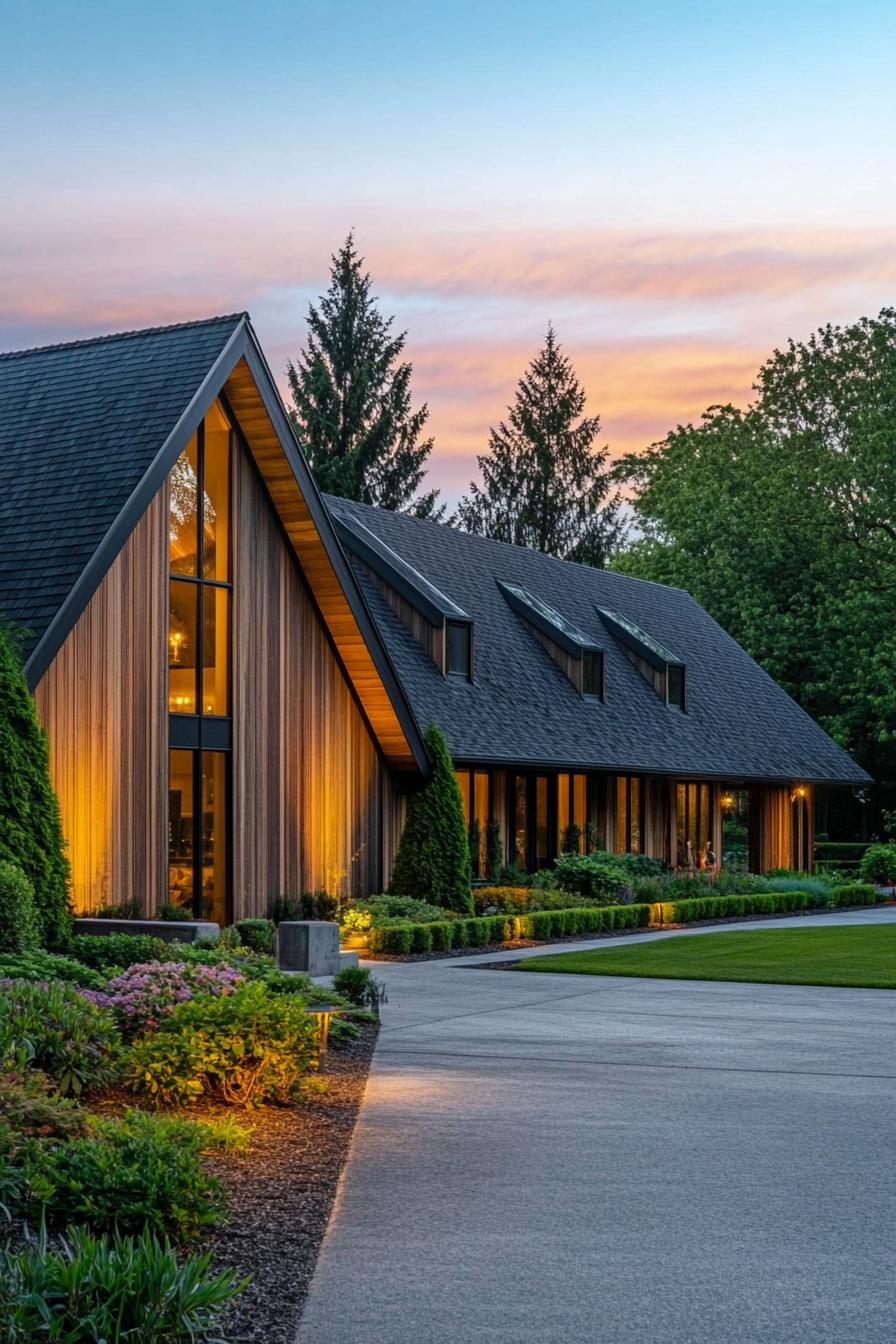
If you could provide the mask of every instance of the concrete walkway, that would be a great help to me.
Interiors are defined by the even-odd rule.
[[[298,1337],[300,1344],[833,1344],[891,1344],[896,1334],[894,1120],[896,1116],[896,992],[556,975],[527,976],[472,969],[482,958],[374,966],[390,994],[362,1116]],[[751,924],[752,928],[896,923],[891,908]],[[694,930],[594,943],[602,948],[649,937],[703,936]]]

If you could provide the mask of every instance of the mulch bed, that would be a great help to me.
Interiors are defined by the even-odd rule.
[[[294,1344],[299,1317],[310,1283],[363,1097],[377,1034],[376,1026],[365,1025],[356,1041],[329,1050],[322,1075],[327,1090],[292,1108],[263,1107],[237,1116],[255,1127],[246,1153],[224,1154],[207,1161],[226,1191],[230,1220],[207,1236],[203,1245],[213,1251],[215,1269],[227,1267],[253,1279],[226,1316],[222,1333],[234,1344]],[[217,1108],[216,1113],[234,1115],[233,1109]]]
[[[549,947],[553,945],[586,942],[655,933],[673,929],[694,928],[802,917],[810,918],[817,915],[830,914],[830,910],[823,909],[805,910],[691,921],[686,924],[668,924],[643,928],[630,928],[567,936],[546,940],[516,940],[497,944],[453,949],[446,951],[398,955],[379,953],[374,957],[362,952],[363,957],[372,961],[409,963],[437,961],[532,948]],[[492,964],[483,964],[466,969],[510,969],[514,963],[501,962]],[[837,908],[842,911],[873,908],[866,906]],[[895,902],[882,902],[881,905],[889,905]]]

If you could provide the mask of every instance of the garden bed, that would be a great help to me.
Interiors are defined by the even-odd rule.
[[[355,1123],[361,1105],[378,1028],[365,1026],[357,1039],[327,1054],[324,1072],[326,1091],[296,1107],[262,1107],[247,1117],[254,1129],[248,1152],[209,1159],[209,1164],[224,1186],[229,1206],[229,1223],[213,1230],[207,1239],[217,1268],[231,1267],[240,1275],[251,1276],[252,1282],[230,1308],[224,1322],[225,1337],[235,1343],[292,1344],[335,1197],[339,1177],[347,1157]]]
[[[609,940],[684,928],[699,928],[732,924],[747,924],[753,922],[816,916],[831,913],[826,907],[717,918],[690,920],[685,924],[667,923],[662,926],[634,927],[571,935],[542,940],[526,939],[511,940],[474,947],[455,948],[445,951],[396,955],[381,953],[368,959],[373,962],[389,962],[412,963],[448,960],[539,947]],[[511,961],[481,965],[471,969],[512,969]],[[839,906],[838,910],[848,911],[868,908],[867,904],[852,906]],[[876,904],[895,905],[896,901],[886,900]]]

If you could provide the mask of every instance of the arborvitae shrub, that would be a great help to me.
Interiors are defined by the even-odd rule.
[[[37,718],[34,702],[26,684],[17,639],[9,629],[0,626],[0,857],[18,866],[32,884],[40,939],[47,946],[64,946],[71,928],[68,885],[69,879],[58,801],[51,786],[47,740]]]
[[[0,953],[25,953],[36,950],[39,945],[39,935],[32,884],[19,867],[7,860],[0,860]]]
[[[396,857],[389,889],[391,895],[413,897],[464,914],[473,914],[469,844],[461,797],[452,762],[443,734],[433,725],[424,734],[432,765],[431,777],[409,802],[407,818]]]

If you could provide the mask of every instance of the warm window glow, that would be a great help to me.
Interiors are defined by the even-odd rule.
[[[169,475],[169,564],[171,569],[168,643],[169,713],[229,715],[229,590],[231,435],[230,425],[219,403],[215,403]]]

